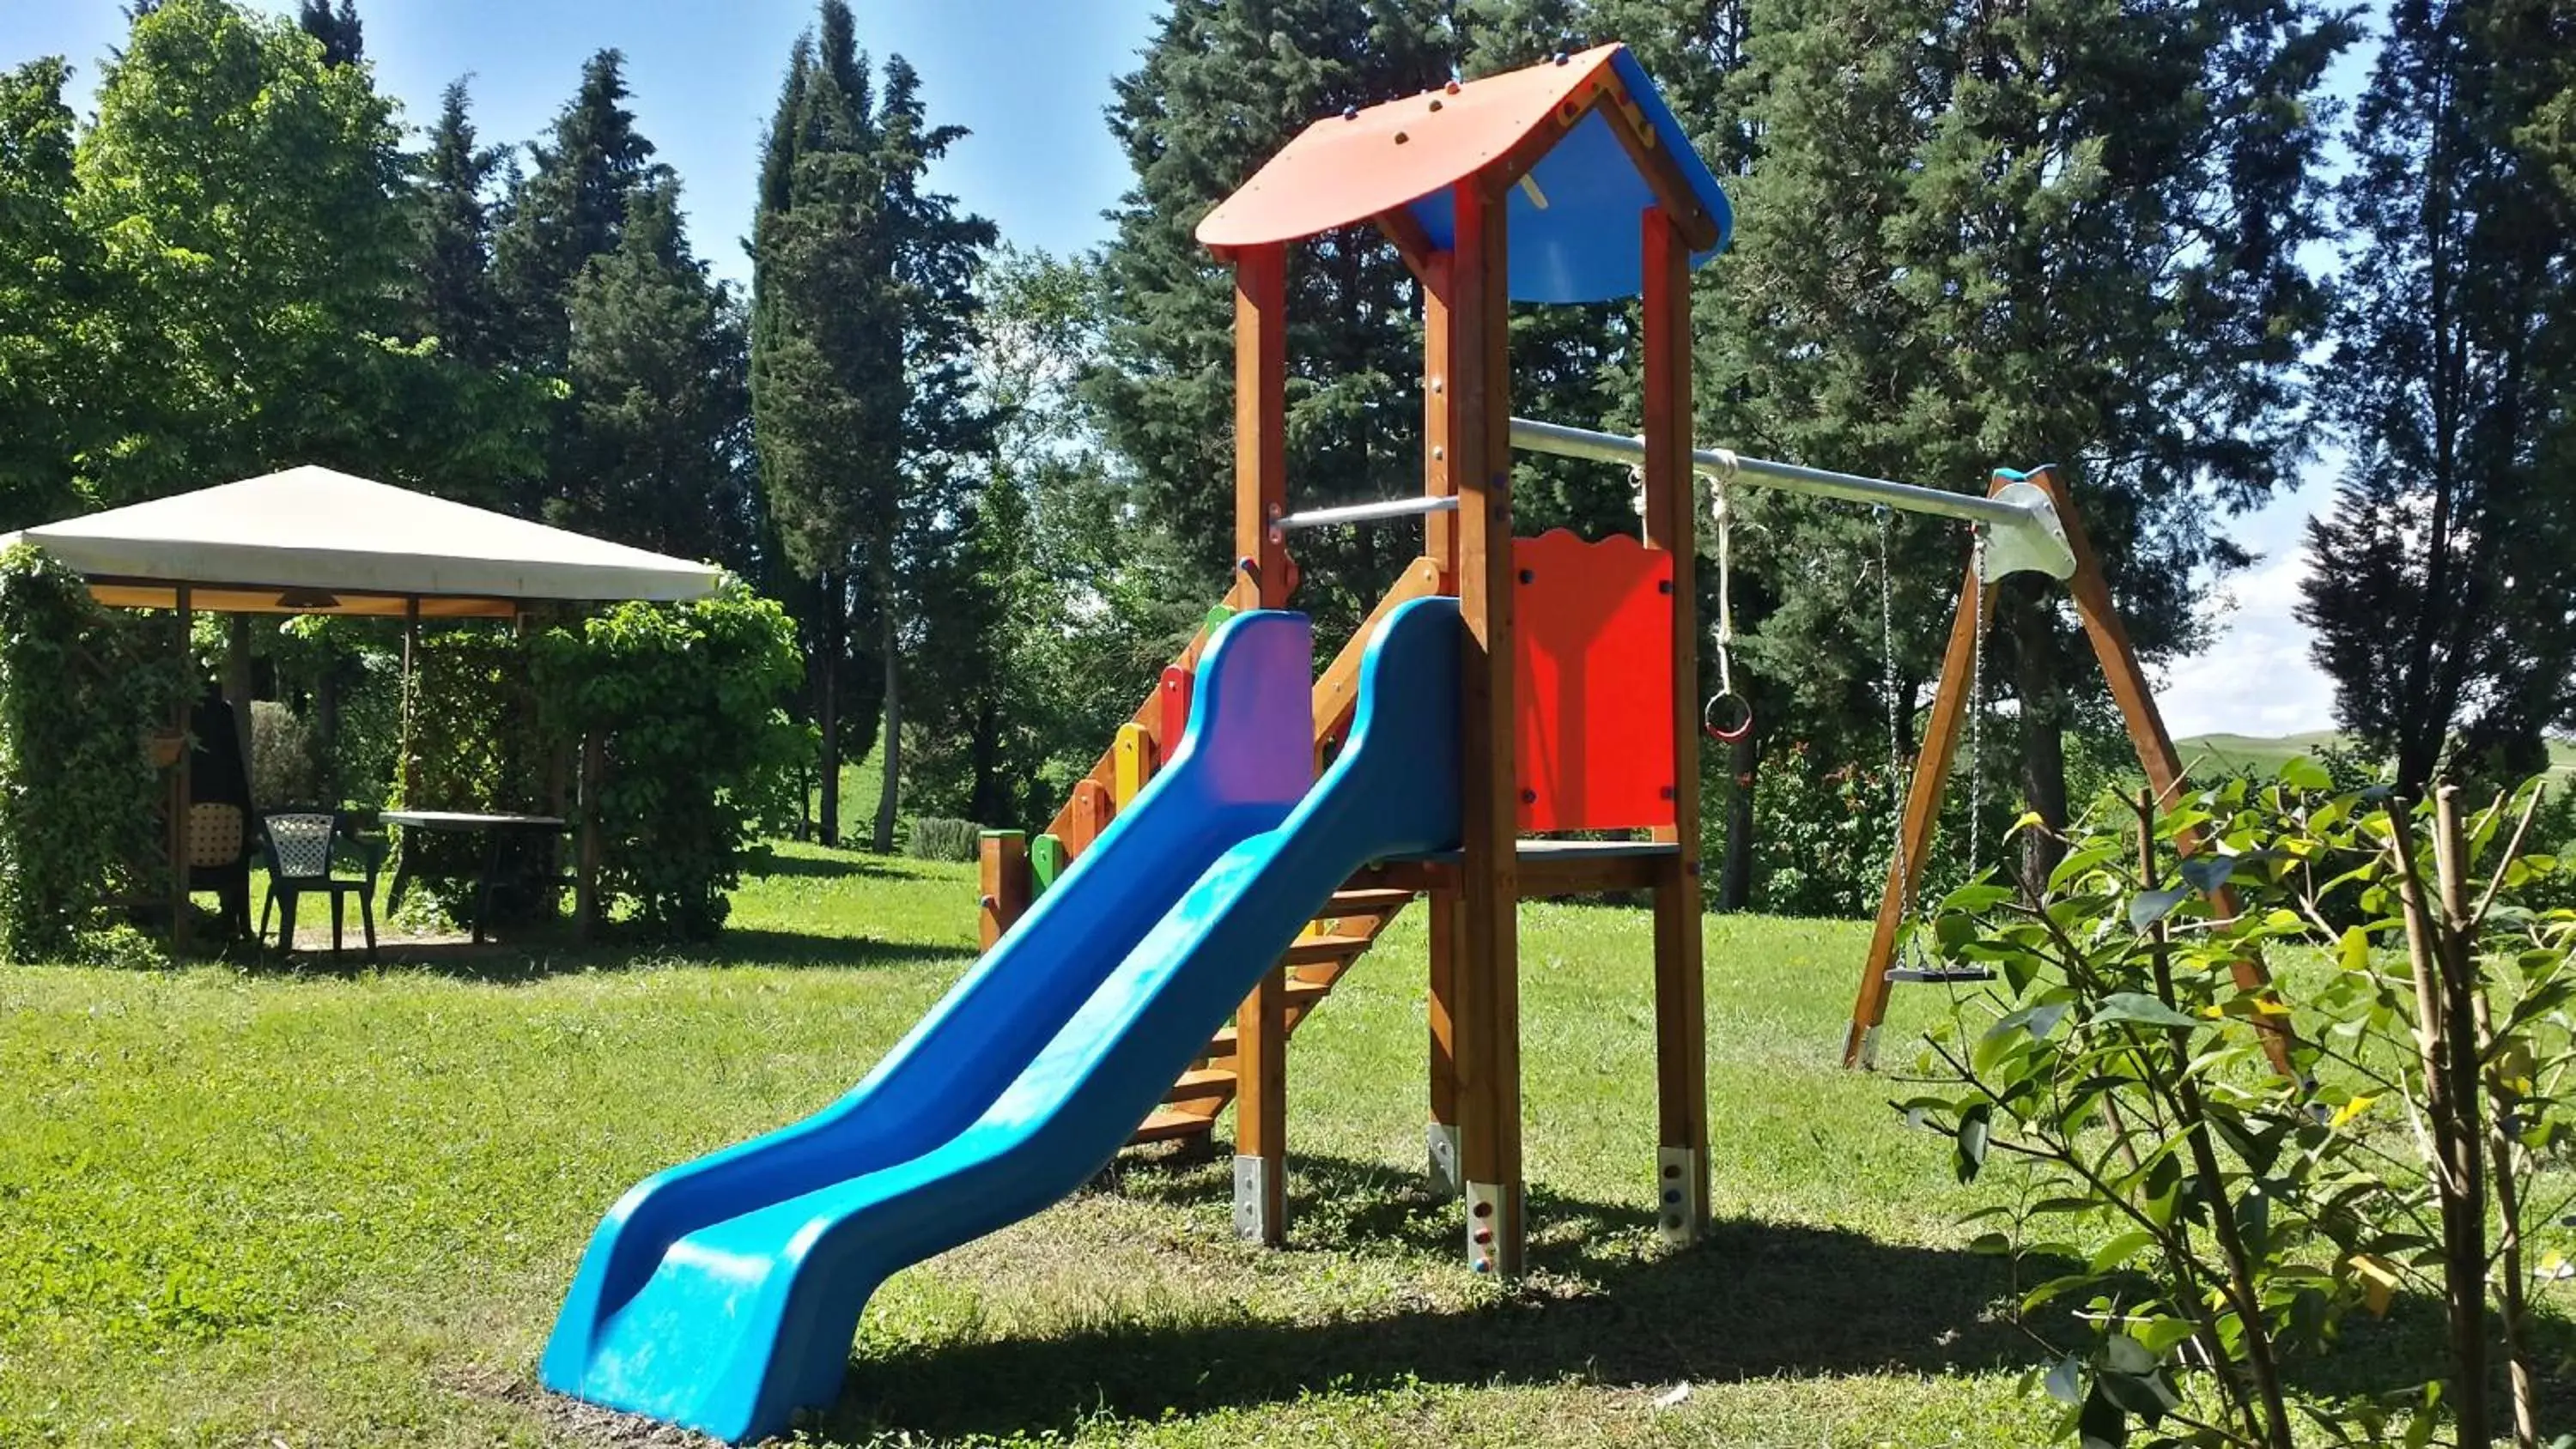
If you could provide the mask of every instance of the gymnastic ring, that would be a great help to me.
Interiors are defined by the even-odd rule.
[[[1723,743],[1736,744],[1749,737],[1754,725],[1754,712],[1749,702],[1732,690],[1711,696],[1703,710],[1703,727],[1708,736]]]

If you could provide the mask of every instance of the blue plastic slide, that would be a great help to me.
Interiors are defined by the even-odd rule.
[[[1461,632],[1454,599],[1423,599],[1392,612],[1366,651],[1355,724],[1339,757],[1311,789],[1311,632],[1303,615],[1251,611],[1224,624],[1204,657],[1186,736],[1165,767],[1025,917],[855,1089],[812,1118],[651,1177],[621,1198],[591,1239],[540,1366],[547,1387],[740,1442],[784,1431],[794,1411],[836,1398],[865,1300],[893,1272],[1037,1212],[1081,1185],[1106,1163],[1306,922],[1357,867],[1377,858],[1455,847],[1460,826],[1456,686]]]

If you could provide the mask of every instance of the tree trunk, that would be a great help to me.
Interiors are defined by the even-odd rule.
[[[1733,785],[1727,803],[1727,828],[1717,907],[1724,912],[1749,910],[1757,837],[1756,787],[1760,760],[1761,734],[1758,720],[1753,729],[1726,749]]]
[[[873,830],[872,848],[881,855],[893,851],[901,767],[901,703],[899,689],[899,654],[898,620],[891,579],[881,576],[878,581],[879,613],[884,692],[881,749],[882,774]]]
[[[842,651],[841,600],[830,571],[823,571],[817,585],[821,612],[819,660],[816,672],[817,712],[820,741],[818,768],[819,801],[817,831],[820,842],[827,847],[839,844],[839,804],[840,748],[837,709],[838,664]]]
[[[2027,809],[2037,813],[2050,830],[2023,832],[2022,870],[2026,881],[2045,881],[2063,853],[2052,832],[2065,828],[2068,809],[2063,733],[2066,710],[2064,689],[2053,668],[2055,624],[2046,609],[2024,596],[2010,614],[2015,637],[2016,691],[2019,702],[2022,788]]]
[[[343,793],[343,773],[340,767],[340,696],[339,659],[328,656],[316,682],[313,699],[318,760],[324,793],[331,803],[339,802]]]

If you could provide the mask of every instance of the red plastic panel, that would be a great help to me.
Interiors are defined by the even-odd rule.
[[[1644,827],[1674,823],[1675,709],[1672,686],[1672,554],[1623,535],[1591,543],[1556,529],[1534,539],[1514,539],[1516,659],[1516,778],[1520,791],[1519,827],[1526,832]]]

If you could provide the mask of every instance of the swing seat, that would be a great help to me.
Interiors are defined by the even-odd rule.
[[[1894,983],[1976,983],[1996,980],[1996,973],[1992,968],[1974,965],[1949,965],[1945,966],[1894,967],[1886,971],[1885,980]]]

